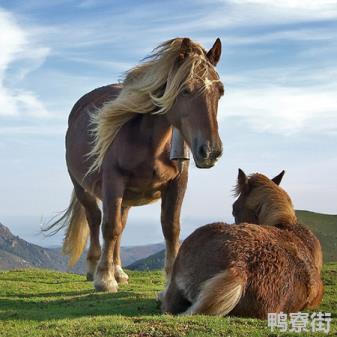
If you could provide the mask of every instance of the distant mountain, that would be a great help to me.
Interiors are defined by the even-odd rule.
[[[165,254],[165,250],[162,250],[158,252],[147,257],[134,262],[126,267],[128,268],[126,269],[144,271],[149,270],[153,270],[162,269],[164,265]]]
[[[67,257],[62,255],[61,248],[44,248],[26,241],[17,236],[13,235],[9,229],[0,223],[0,270],[7,270],[19,268],[35,267],[53,269],[61,271],[67,271]],[[130,264],[137,260],[155,253],[163,249],[164,245],[162,244],[154,244],[150,245],[129,247],[121,247],[121,255],[124,266]],[[85,274],[85,258],[86,254],[83,254],[79,261],[71,271],[76,273]]]
[[[318,213],[302,210],[297,210],[296,212],[299,222],[309,227],[313,231],[320,241],[322,246],[324,261],[327,262],[337,261],[337,215],[331,215]]]
[[[309,227],[319,239],[323,250],[324,262],[328,262],[337,261],[337,215],[330,215],[301,210],[297,210],[296,213],[299,223],[303,224]],[[126,267],[131,270],[153,270],[162,269],[164,265],[165,255],[165,249],[152,255],[134,262]]]
[[[55,250],[43,248],[34,244],[32,244],[12,234],[8,228],[1,224],[0,225],[0,269],[4,269],[21,268],[26,266],[29,267],[49,268],[59,270],[66,270],[66,259]]]
[[[163,250],[165,246],[162,242],[157,244],[153,244],[137,246],[121,247],[121,255],[123,266],[127,266],[138,260],[149,256],[158,252],[159,251]]]

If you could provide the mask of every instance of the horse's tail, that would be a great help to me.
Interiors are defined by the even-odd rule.
[[[217,274],[213,277],[205,282],[203,285],[196,301],[184,314],[201,314],[225,316],[233,310],[241,298],[245,290],[246,282],[246,277],[241,270],[237,270],[234,266],[233,268],[228,269],[223,272]]]
[[[62,228],[67,227],[67,228],[63,244],[63,253],[69,256],[68,265],[69,268],[73,267],[76,263],[80,257],[86,245],[89,234],[89,227],[86,219],[85,210],[79,201],[74,191],[73,190],[69,207],[67,208],[60,218],[43,230],[43,231],[47,231],[54,230],[48,235],[53,235],[60,231]]]

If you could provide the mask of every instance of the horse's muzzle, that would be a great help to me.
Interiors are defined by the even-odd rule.
[[[206,142],[206,143],[199,145],[193,153],[195,163],[198,168],[209,168],[213,167],[222,154],[222,143],[214,145],[216,146],[211,146],[209,142]]]

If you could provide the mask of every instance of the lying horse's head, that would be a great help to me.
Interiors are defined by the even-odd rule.
[[[313,308],[320,303],[323,293],[323,285],[319,275],[322,265],[323,260],[321,247],[319,241],[310,230],[305,227],[297,224],[297,218],[290,197],[279,185],[285,172],[283,171],[271,180],[264,175],[257,173],[248,176],[239,168],[238,180],[235,190],[238,198],[233,205],[233,214],[236,223],[241,223],[246,222],[256,224],[276,226],[281,229],[291,230],[293,236],[299,238],[310,253],[313,260],[312,267],[309,262],[308,268],[315,267],[318,272],[313,274],[313,279],[307,304],[309,308]],[[297,253],[301,256],[306,254],[305,249]]]
[[[285,172],[283,171],[271,180],[262,174],[256,173],[248,176],[239,168],[237,185],[236,186],[235,191],[238,198],[233,205],[233,214],[236,223],[249,222],[249,223],[270,225],[287,224],[293,224],[297,222],[297,220],[290,197],[279,185]]]
[[[166,114],[167,118],[172,125],[179,129],[184,139],[190,147],[197,167],[202,168],[208,168],[213,166],[222,153],[222,144],[218,132],[217,114],[218,106],[218,102],[224,91],[223,85],[220,80],[215,68],[220,58],[221,52],[221,43],[218,38],[212,48],[207,52],[197,44],[193,42],[190,39],[186,38],[181,40],[179,53],[170,76],[169,74],[166,90],[170,90],[172,86],[177,86],[177,94],[173,104]]]

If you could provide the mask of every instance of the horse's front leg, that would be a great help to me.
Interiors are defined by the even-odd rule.
[[[113,259],[116,242],[123,230],[121,212],[122,198],[124,190],[124,184],[121,177],[109,177],[109,179],[103,179],[102,191],[103,197],[103,212],[102,231],[104,243],[101,257],[97,266],[94,283],[95,289],[99,291],[117,292],[118,286],[114,275],[115,267],[114,269]]]
[[[182,172],[174,180],[170,182],[162,193],[161,220],[163,233],[164,235],[166,246],[165,270],[167,279],[169,281],[172,270],[173,264],[178,252],[180,244],[179,242],[180,226],[180,218],[181,208],[187,184],[188,176],[188,163],[183,162]]]

